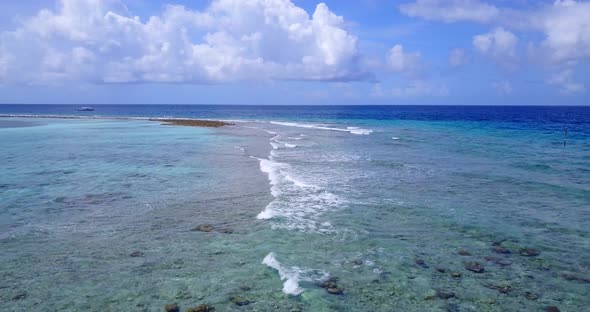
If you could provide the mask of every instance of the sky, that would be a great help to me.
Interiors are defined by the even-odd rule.
[[[569,0],[543,1],[521,0],[400,0],[327,0],[323,2],[304,0],[22,0],[0,2],[0,104],[292,104],[491,105],[590,105],[590,2]]]

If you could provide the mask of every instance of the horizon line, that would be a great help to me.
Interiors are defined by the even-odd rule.
[[[0,106],[19,105],[39,105],[56,106],[60,105],[69,106],[139,106],[277,106],[281,107],[312,106],[367,106],[412,106],[435,107],[516,107],[590,107],[590,104],[525,104],[215,104],[195,103],[191,104],[159,103],[145,103],[141,104],[133,103],[101,103],[95,104],[83,103],[75,104],[39,103],[0,103]]]

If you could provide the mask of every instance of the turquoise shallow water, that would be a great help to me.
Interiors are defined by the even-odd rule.
[[[548,306],[557,306],[562,311],[582,311],[590,307],[590,141],[585,128],[570,128],[565,148],[560,126],[515,127],[513,123],[483,121],[346,119],[296,120],[291,118],[237,122],[235,126],[218,129],[175,127],[142,120],[73,120],[8,118],[0,121],[2,159],[0,189],[0,299],[5,310],[132,311],[162,311],[165,304],[176,302],[183,308],[207,303],[220,311],[541,311]],[[190,230],[205,223],[214,227],[210,232]],[[327,279],[339,278],[327,287]]]

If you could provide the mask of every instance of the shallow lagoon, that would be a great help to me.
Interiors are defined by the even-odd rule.
[[[166,303],[178,302],[182,309],[206,303],[222,311],[536,311],[555,304],[563,311],[580,311],[590,306],[588,276],[590,212],[590,146],[585,136],[573,132],[567,149],[553,132],[493,127],[474,123],[406,121],[353,121],[300,123],[239,122],[235,127],[216,129],[164,126],[148,121],[22,119],[36,124],[32,127],[0,129],[2,155],[0,219],[1,276],[0,297],[6,310],[130,310],[161,311]],[[344,294],[329,294],[320,284],[331,275]],[[479,262],[485,272],[478,273],[465,269],[468,262]],[[539,256],[520,256],[522,247],[540,250]],[[200,224],[212,224],[212,232],[191,231]],[[273,263],[261,263],[272,253]]]

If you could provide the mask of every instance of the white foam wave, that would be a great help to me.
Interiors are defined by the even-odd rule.
[[[271,195],[275,198],[279,196],[280,192],[279,188],[276,186],[281,182],[281,178],[279,174],[279,168],[286,165],[284,164],[267,159],[262,159],[258,158],[260,162],[259,166],[262,172],[267,173],[269,181],[271,185]]]
[[[357,127],[348,127],[344,128],[330,127],[325,125],[305,124],[304,123],[288,122],[270,121],[271,124],[286,126],[313,129],[324,130],[337,131],[348,132],[352,134],[361,135],[369,135],[374,131],[371,129],[365,129]]]
[[[373,132],[373,130],[369,129],[365,129],[357,127],[346,127],[346,130],[353,134],[363,135],[367,135]]]
[[[364,135],[368,135],[372,133],[374,131],[370,129],[355,129],[350,131],[351,134]]]
[[[312,188],[316,187],[316,186],[309,184],[306,183],[296,178],[295,178],[290,174],[286,174],[285,177],[285,179],[291,182],[295,185],[302,188]]]
[[[270,219],[277,219],[272,224],[272,228],[280,228],[307,232],[330,233],[335,231],[329,223],[321,223],[319,217],[324,213],[336,209],[342,202],[339,197],[325,190],[320,187],[301,178],[293,169],[289,164],[275,161],[276,150],[272,150],[268,159],[255,158],[260,161],[260,170],[268,175],[271,194],[274,198],[257,216],[257,219],[265,220]],[[276,136],[269,142],[276,147]]]
[[[262,263],[271,268],[275,269],[278,273],[281,280],[284,281],[282,291],[286,294],[296,296],[301,294],[304,290],[299,283],[303,281],[312,282],[326,280],[329,276],[329,274],[323,271],[318,270],[304,269],[297,267],[287,267],[282,265],[276,258],[274,252],[270,252],[263,260]]]
[[[286,147],[289,148],[294,148],[298,146],[298,145],[282,141],[276,139],[280,136],[276,136],[272,138],[271,139],[270,143],[273,148],[274,149],[278,149],[281,145]]]
[[[399,138],[397,137],[392,137],[392,140],[399,140]]]
[[[274,214],[272,210],[271,210],[267,207],[266,209],[262,211],[257,215],[257,219],[264,220],[270,219],[274,217]]]

